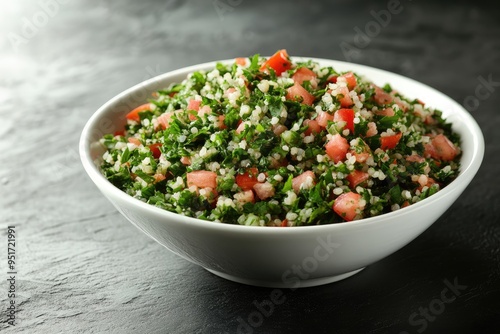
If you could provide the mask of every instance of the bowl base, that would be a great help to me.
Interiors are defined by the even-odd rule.
[[[251,279],[233,276],[228,274],[213,270],[205,268],[208,271],[218,276],[231,281],[248,285],[270,288],[296,288],[311,287],[323,285],[339,281],[347,278],[354,275],[364,269],[364,267],[347,273],[333,276],[309,279],[301,280],[294,281],[293,283],[286,283],[282,281],[270,281]]]

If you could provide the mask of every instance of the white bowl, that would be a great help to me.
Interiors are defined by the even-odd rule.
[[[429,198],[397,211],[370,218],[337,224],[286,228],[245,226],[211,222],[183,216],[149,205],[126,194],[107,181],[94,162],[103,152],[99,145],[93,144],[104,134],[124,128],[126,112],[147,101],[154,91],[167,87],[170,83],[182,81],[188,73],[198,70],[214,68],[215,62],[188,67],[161,75],[136,85],[113,98],[96,111],[85,126],[80,141],[80,156],[85,170],[99,189],[130,222],[169,250],[217,275],[233,281],[259,286],[292,288],[314,286],[333,282],[350,276],[405,246],[435,222],[451,205],[470,183],[480,166],[484,152],[484,141],[480,128],[468,112],[454,100],[428,86],[393,73],[361,65],[329,60],[312,58],[323,66],[332,66],[338,71],[350,70],[363,75],[379,85],[388,84],[410,98],[419,98],[425,101],[426,105],[440,109],[462,139],[461,173],[453,182]],[[295,57],[294,61],[306,59]]]

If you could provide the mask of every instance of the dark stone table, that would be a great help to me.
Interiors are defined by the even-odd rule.
[[[336,2],[223,0],[203,1],[160,0],[150,1],[5,0],[0,10],[0,185],[1,192],[0,331],[8,333],[442,333],[500,333],[500,226],[500,97],[500,12],[494,2],[405,0]],[[270,298],[271,289],[251,287],[226,281],[167,251],[127,222],[101,194],[86,175],[79,160],[77,144],[85,122],[99,106],[119,92],[152,76],[188,65],[258,53],[266,55],[285,47],[291,55],[347,60],[396,72],[433,86],[465,106],[479,123],[485,135],[486,152],[482,167],[464,194],[435,224],[406,247],[348,279],[328,285],[284,292],[282,303],[271,309],[262,309],[261,302]],[[15,298],[8,297],[11,286],[7,255],[7,226],[15,226]],[[15,327],[8,324],[10,300],[15,300]]]

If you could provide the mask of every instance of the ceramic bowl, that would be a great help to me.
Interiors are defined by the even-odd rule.
[[[110,100],[95,112],[84,128],[79,145],[81,160],[86,171],[97,187],[126,218],[140,230],[171,251],[219,276],[237,282],[264,287],[293,288],[313,286],[330,283],[350,276],[400,249],[421,234],[445,212],[467,187],[480,167],[484,152],[484,140],[480,129],[473,117],[459,104],[447,96],[432,88],[408,78],[382,70],[356,64],[312,58],[323,66],[332,66],[338,71],[352,71],[364,75],[378,85],[389,84],[407,97],[425,99],[426,105],[440,109],[462,139],[461,171],[458,177],[449,185],[429,198],[397,211],[370,218],[337,224],[286,228],[245,226],[210,222],[183,216],[149,205],[126,194],[107,181],[100,172],[95,162],[103,153],[102,148],[94,143],[103,135],[123,128],[126,122],[125,113],[148,100],[153,92],[166,87],[171,83],[182,81],[188,73],[203,69],[212,69],[216,62],[212,62],[181,69],[158,76],[130,88]],[[306,59],[295,56],[294,61]]]

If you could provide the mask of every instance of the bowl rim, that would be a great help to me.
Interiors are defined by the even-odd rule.
[[[234,232],[255,233],[303,233],[307,231],[323,232],[327,230],[333,231],[347,227],[354,228],[360,228],[376,224],[380,224],[402,215],[407,215],[425,208],[430,205],[433,201],[437,201],[455,191],[455,189],[465,182],[464,190],[475,176],[481,165],[485,151],[484,137],[478,123],[464,107],[447,95],[428,85],[397,73],[366,65],[330,59],[300,56],[290,57],[294,61],[309,61],[318,62],[323,66],[353,66],[357,68],[352,71],[365,75],[363,71],[373,71],[393,77],[399,80],[405,80],[412,84],[431,91],[440,98],[449,102],[454,113],[458,113],[459,118],[463,119],[463,123],[472,136],[467,140],[472,140],[472,146],[473,150],[470,161],[464,164],[462,155],[459,175],[451,183],[428,198],[401,209],[376,216],[348,222],[320,225],[296,226],[292,228],[286,228],[274,226],[249,226],[237,224],[219,223],[181,215],[144,202],[129,195],[112,184],[101,174],[90,155],[90,135],[95,124],[102,114],[106,114],[112,106],[138,89],[143,89],[177,75],[186,75],[191,72],[204,69],[214,68],[217,63],[232,63],[234,59],[217,60],[184,67],[164,73],[143,81],[125,90],[111,98],[95,111],[86,123],[81,133],[79,144],[79,153],[82,164],[88,175],[100,190],[104,189],[129,204],[162,216],[167,220],[182,224],[187,223],[202,228]],[[330,65],[323,65],[325,63],[330,63]]]

